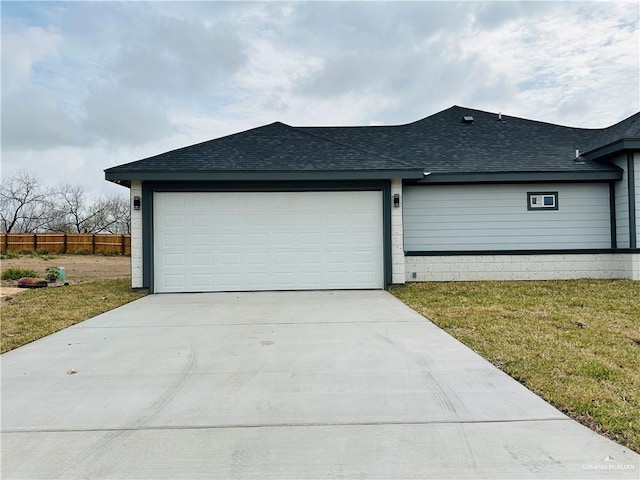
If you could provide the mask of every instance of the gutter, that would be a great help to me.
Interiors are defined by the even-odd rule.
[[[105,170],[105,179],[118,184],[129,185],[131,181],[177,181],[181,182],[204,181],[324,181],[353,180],[387,180],[395,178],[411,180],[419,180],[423,178],[424,174],[422,169],[358,170],[304,171],[195,171],[134,171],[130,170],[118,171],[117,168]]]

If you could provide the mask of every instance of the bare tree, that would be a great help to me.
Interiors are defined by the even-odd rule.
[[[55,211],[48,229],[53,231],[81,233],[130,233],[129,218],[129,204],[126,198],[113,196],[94,199],[87,198],[82,187],[78,185],[63,184],[56,191]]]
[[[26,172],[19,172],[0,185],[0,229],[5,233],[16,232],[25,233],[41,231],[48,231],[74,233],[105,233],[130,234],[130,220],[129,199],[125,197],[111,196],[91,198],[86,195],[81,185],[62,184],[55,189],[42,186],[37,177]]]
[[[109,196],[97,200],[94,204],[95,211],[100,213],[94,218],[94,225],[95,233],[130,234],[130,212],[129,199],[117,196]]]
[[[81,233],[94,233],[95,220],[102,213],[94,205],[87,201],[83,188],[79,185],[63,184],[56,189],[55,211],[48,229],[53,231]]]
[[[50,189],[42,186],[37,177],[22,170],[0,184],[0,228],[4,233],[17,232],[34,232],[42,230],[50,221],[51,211],[51,199],[52,193]]]

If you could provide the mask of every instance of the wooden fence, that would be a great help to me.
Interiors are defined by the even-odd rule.
[[[131,249],[131,240],[130,235],[108,234],[83,234],[61,233],[12,233],[8,234],[0,234],[0,252],[5,253],[11,251],[27,250],[32,251],[46,251],[50,253],[104,254],[113,254],[130,255]]]

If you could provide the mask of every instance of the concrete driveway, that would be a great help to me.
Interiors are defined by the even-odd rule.
[[[596,434],[559,412],[384,291],[339,291],[153,295],[2,355],[2,478],[136,478],[253,478],[258,479],[391,478],[639,478],[640,456]]]

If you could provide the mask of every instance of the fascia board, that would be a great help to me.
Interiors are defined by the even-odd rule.
[[[631,138],[629,139],[621,139],[611,143],[583,153],[582,155],[587,158],[595,160],[601,160],[620,153],[631,151],[640,151],[640,139],[636,138]]]
[[[568,172],[505,172],[483,173],[433,173],[416,182],[422,184],[447,184],[470,183],[510,183],[514,182],[523,183],[527,182],[578,181],[601,181],[622,180],[622,170],[613,170],[609,171],[590,171]]]
[[[383,180],[396,178],[417,180],[423,178],[423,169],[372,170],[326,171],[252,171],[248,172],[210,171],[119,171],[111,169],[105,172],[105,179],[114,182],[132,181],[136,180],[143,181],[311,181],[334,180]]]

